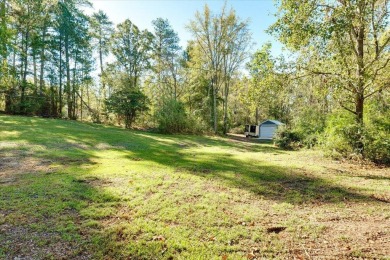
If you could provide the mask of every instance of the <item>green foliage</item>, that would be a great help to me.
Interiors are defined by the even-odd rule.
[[[280,126],[277,130],[274,137],[274,144],[279,147],[283,149],[290,150],[295,150],[301,147],[301,138],[299,134],[295,131],[288,128],[284,126]]]
[[[295,117],[293,121],[294,125],[293,130],[301,137],[301,141],[304,146],[311,148],[317,145],[318,141],[318,136],[323,132],[325,125],[325,114],[319,111],[315,111],[315,107],[301,108],[300,113]]]
[[[324,132],[320,138],[320,142],[330,156],[338,158],[367,159],[376,163],[385,164],[390,164],[390,122],[386,114],[376,116],[367,121],[364,128],[357,124],[355,122],[353,117],[345,112],[340,111],[330,115],[327,120],[327,123]],[[363,143],[363,150],[361,150],[360,143]]]
[[[161,102],[165,99],[172,98],[176,99],[180,94],[180,83],[179,85],[180,78],[179,74],[180,66],[180,54],[181,48],[179,44],[180,40],[177,33],[172,28],[167,19],[158,18],[152,21],[154,29],[154,38],[152,44],[152,56],[154,63],[152,67],[154,74],[152,77],[155,84],[153,84],[154,88],[154,92],[155,99]]]
[[[185,132],[189,129],[188,121],[188,117],[185,111],[184,104],[174,99],[170,99],[164,101],[160,109],[156,113],[156,117],[158,124],[158,128],[160,132],[172,134],[173,133],[180,133]]]
[[[154,37],[149,31],[145,30],[142,31],[128,19],[118,25],[116,30],[112,37],[112,52],[116,59],[115,66],[127,74],[132,81],[132,86],[138,86],[141,76],[150,65],[150,53],[152,46],[152,41]]]
[[[289,75],[292,72],[288,70],[289,64],[282,55],[278,57],[272,57],[271,52],[272,45],[268,43],[261,47],[261,49],[257,50],[247,65],[251,75],[251,79],[249,83],[249,90],[247,94],[248,98],[251,102],[255,103],[258,108],[262,118],[276,118],[284,122],[288,122],[292,104],[290,96],[293,91]]]
[[[366,134],[365,143],[364,156],[368,159],[376,163],[381,164],[385,164],[390,165],[390,132],[388,129],[387,133],[382,131],[378,131],[375,125],[368,129]]]
[[[367,143],[367,129],[363,121],[373,115],[366,115],[368,102],[378,94],[386,92],[389,88],[388,82],[390,53],[387,47],[390,41],[389,26],[390,14],[388,10],[390,4],[386,1],[367,0],[363,1],[327,1],[326,4],[314,0],[302,1],[286,0],[280,2],[280,7],[276,23],[270,27],[269,31],[273,33],[292,50],[297,52],[298,56],[296,70],[299,78],[310,76],[314,80],[318,75],[329,90],[326,100],[332,102],[336,101],[338,106],[349,112],[354,118],[353,122],[344,117],[330,118],[325,133],[324,143],[333,150],[342,154],[349,153],[365,156],[364,144]]]
[[[106,101],[107,110],[116,114],[121,119],[123,118],[125,121],[125,127],[130,128],[135,119],[139,112],[147,110],[147,97],[137,88],[127,88],[114,92]]]
[[[345,112],[343,111],[338,111],[328,116],[325,128],[323,133],[320,138],[320,142],[322,146],[327,152],[330,156],[336,159],[343,157],[348,157],[354,154],[354,149],[352,143],[350,143],[354,141],[352,137],[351,139],[349,134],[350,134],[356,129],[356,125],[353,117]]]
[[[380,102],[376,103],[372,102],[372,104],[368,108],[370,112],[371,117],[367,118],[366,123],[365,131],[364,148],[364,156],[368,159],[377,163],[384,164],[390,164],[390,114],[389,105],[387,104],[380,105]]]
[[[236,127],[231,128],[229,132],[235,134],[244,134],[244,126],[241,125]]]
[[[210,115],[211,119],[210,124],[213,127],[214,133],[218,133],[219,119],[219,104],[223,104],[223,132],[226,133],[228,129],[228,114],[227,107],[231,81],[243,62],[247,59],[251,41],[251,35],[248,29],[248,21],[241,20],[236,14],[234,10],[227,10],[225,5],[219,14],[214,14],[206,4],[202,13],[197,11],[194,19],[189,22],[188,28],[196,40],[190,42],[189,47],[190,60],[189,66],[197,76],[204,79],[209,82],[207,91],[207,95],[202,98],[209,99]],[[219,102],[222,93],[223,103]]]

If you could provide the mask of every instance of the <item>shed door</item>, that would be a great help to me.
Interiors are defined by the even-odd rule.
[[[261,138],[272,139],[276,129],[276,126],[270,125],[272,126],[261,126],[260,130],[260,134]]]

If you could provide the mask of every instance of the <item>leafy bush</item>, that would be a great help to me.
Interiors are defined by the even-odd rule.
[[[298,133],[284,126],[280,126],[277,130],[274,137],[274,144],[279,147],[283,149],[297,149],[301,147],[301,138]]]
[[[376,163],[389,165],[390,163],[390,135],[385,136],[382,132],[382,134],[377,134],[366,138],[366,140],[364,152],[364,156],[368,159]]]
[[[385,164],[390,164],[390,111],[380,113],[370,113],[375,116],[367,119],[365,130],[364,147],[364,157],[376,163]]]
[[[367,159],[375,163],[388,164],[390,163],[390,118],[384,115],[380,116],[375,116],[375,119],[366,119],[364,127],[356,123],[352,115],[351,115],[343,111],[341,112],[337,112],[329,116],[325,130],[320,139],[320,143],[324,147],[327,154],[336,159],[344,158],[355,159]]]
[[[185,111],[184,104],[174,99],[168,99],[170,100],[165,100],[163,104],[160,109],[156,113],[156,117],[158,124],[158,128],[161,133],[170,133],[168,134],[185,132],[189,129],[189,124],[188,117]]]
[[[235,134],[244,134],[244,126],[236,126],[238,127],[231,128],[229,132]]]
[[[301,139],[301,144],[308,148],[312,148],[318,144],[318,135],[324,131],[325,123],[326,118],[323,112],[317,109],[309,107],[311,108],[302,108],[299,115],[295,117],[292,121],[294,132],[298,134]]]
[[[339,111],[330,115],[327,119],[325,128],[323,133],[320,137],[320,141],[321,145],[325,150],[327,155],[335,159],[347,158],[358,154],[358,151],[354,151],[354,147],[352,144],[357,141],[355,139],[354,141],[356,128],[355,122],[353,117],[347,113],[343,111]]]
[[[135,119],[139,112],[143,111],[147,109],[147,99],[145,95],[137,88],[125,88],[115,92],[106,100],[107,111],[117,114],[118,118],[124,118],[125,122],[125,127],[130,128]]]

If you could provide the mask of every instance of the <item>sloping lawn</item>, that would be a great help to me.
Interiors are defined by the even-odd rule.
[[[53,259],[256,259],[266,258],[293,259],[328,258],[332,259],[367,258],[390,259],[390,168],[356,165],[331,161],[322,157],[319,151],[286,152],[275,148],[270,144],[237,141],[228,138],[175,135],[169,136],[70,121],[22,117],[0,116],[0,258]]]

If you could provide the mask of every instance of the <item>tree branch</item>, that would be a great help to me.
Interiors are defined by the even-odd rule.
[[[340,106],[344,109],[356,115],[357,115],[357,113],[349,108],[343,105],[341,101],[339,101]]]

